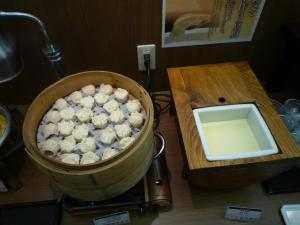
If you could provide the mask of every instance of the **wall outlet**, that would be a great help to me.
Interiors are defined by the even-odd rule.
[[[150,54],[150,68],[151,70],[155,70],[156,68],[156,61],[155,48],[156,48],[155,44],[149,44],[147,45],[138,45],[137,48],[138,66],[139,71],[145,71],[146,69],[144,63],[144,55],[146,54]]]

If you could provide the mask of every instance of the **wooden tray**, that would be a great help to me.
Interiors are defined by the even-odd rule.
[[[300,153],[296,144],[285,125],[273,107],[268,97],[247,62],[216,64],[176,68],[168,68],[168,74],[175,107],[184,150],[184,155],[189,171],[189,176],[192,182],[198,185],[213,188],[234,187],[256,182],[273,176],[289,168],[293,165],[295,159],[300,157]],[[244,103],[255,103],[260,111],[266,122],[280,150],[279,154],[261,157],[242,159],[218,161],[207,161],[203,149],[192,112],[194,108],[232,104],[241,104]]]

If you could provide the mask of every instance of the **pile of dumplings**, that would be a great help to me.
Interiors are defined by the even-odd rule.
[[[130,94],[127,90],[120,88],[114,88],[109,84],[102,84],[97,87],[91,84],[85,86],[78,90],[63,98],[58,99],[48,112],[44,116],[38,128],[37,137],[37,144],[40,151],[49,156],[68,164],[81,165],[94,163],[98,161],[107,159],[115,155],[129,147],[136,139],[141,129],[146,118],[146,114],[140,102]]]

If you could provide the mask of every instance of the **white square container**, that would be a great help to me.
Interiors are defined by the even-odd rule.
[[[208,161],[221,160],[227,160],[245,158],[269,155],[278,153],[278,149],[273,137],[264,120],[257,108],[254,104],[239,104],[235,105],[218,106],[195,109],[194,108],[193,113],[206,157]]]

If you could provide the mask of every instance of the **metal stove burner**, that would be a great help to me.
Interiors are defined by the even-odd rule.
[[[62,199],[62,205],[64,209],[70,213],[78,214],[82,214],[87,213],[91,211],[105,211],[105,212],[118,210],[122,209],[126,209],[130,208],[131,209],[135,208],[136,209],[140,209],[144,207],[145,203],[145,198],[144,179],[143,179],[132,188],[123,194],[117,197],[110,199],[102,201],[88,201],[78,200],[64,195]]]

